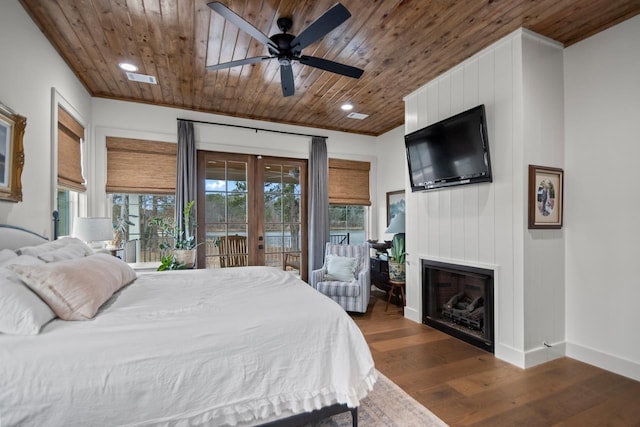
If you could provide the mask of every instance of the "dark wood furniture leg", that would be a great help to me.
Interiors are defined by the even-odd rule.
[[[403,308],[406,304],[406,301],[404,291],[404,282],[400,282],[389,280],[390,286],[391,284],[391,288],[389,291],[389,295],[385,309],[385,313],[387,310],[389,305],[396,288],[399,288],[400,292],[400,296],[402,299]]]

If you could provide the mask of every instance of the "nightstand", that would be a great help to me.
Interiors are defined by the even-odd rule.
[[[374,257],[370,257],[370,273],[371,283],[381,290],[388,292],[391,288],[389,281],[389,271],[388,262],[389,261]]]

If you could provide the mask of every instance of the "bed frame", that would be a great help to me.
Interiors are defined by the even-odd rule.
[[[357,408],[350,408],[345,404],[336,404],[309,412],[291,416],[287,418],[259,425],[259,427],[298,427],[310,423],[314,423],[335,415],[349,411],[352,417],[352,426],[357,427],[358,423]]]
[[[352,426],[357,427],[358,423],[357,408],[350,408],[345,404],[335,404],[311,412],[294,415],[286,418],[269,422],[261,425],[261,427],[295,427],[309,423],[316,422],[334,415],[346,412],[351,412],[352,418]],[[0,224],[0,250],[5,249],[15,250],[21,247],[38,245],[49,240],[49,239],[27,229],[21,227],[4,224]]]
[[[49,239],[36,233],[21,227],[4,224],[0,224],[0,250],[7,249],[15,250],[21,247],[38,245],[48,240]]]

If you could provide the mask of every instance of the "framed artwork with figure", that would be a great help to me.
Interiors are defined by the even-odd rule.
[[[387,226],[389,226],[391,220],[396,214],[400,212],[405,213],[405,190],[397,190],[399,191],[387,192],[386,195],[387,217]]]
[[[0,200],[5,200],[14,202],[18,202],[22,200],[22,193],[21,176],[24,163],[23,140],[24,131],[26,126],[26,119],[23,117],[14,113],[8,108],[0,104]]]
[[[559,168],[529,165],[528,214],[528,229],[561,229],[563,222],[563,170]]]

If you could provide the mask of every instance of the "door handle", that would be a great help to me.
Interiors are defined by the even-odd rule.
[[[258,244],[258,249],[261,250],[265,249],[264,248],[264,245],[260,244],[259,246]]]

